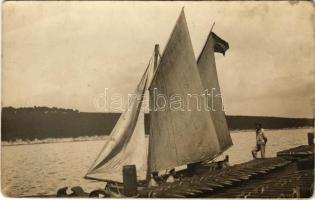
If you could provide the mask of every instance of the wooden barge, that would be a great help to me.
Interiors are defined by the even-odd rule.
[[[304,145],[276,153],[278,157],[261,159],[257,159],[244,163],[228,167],[219,171],[214,171],[185,178],[177,182],[163,184],[158,187],[145,189],[140,191],[140,197],[167,198],[203,197],[212,198],[293,198],[298,197],[307,198],[312,196],[314,184],[314,144],[310,145]]]
[[[248,162],[226,167],[226,168],[218,170],[213,170],[209,171],[209,166],[200,166],[194,170],[193,176],[181,178],[180,180],[173,183],[163,183],[157,187],[145,188],[137,191],[137,197],[146,198],[236,198],[308,198],[313,195],[314,185],[314,153],[313,134],[311,134],[312,138],[309,141],[309,145],[304,145],[278,152],[276,157],[260,159],[255,159]],[[73,188],[73,193],[62,197],[97,197],[93,191],[90,195],[84,191],[78,192],[77,188]]]

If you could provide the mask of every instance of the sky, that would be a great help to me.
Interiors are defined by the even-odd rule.
[[[232,115],[278,116],[283,117],[313,117],[313,110],[315,103],[315,89],[314,85],[315,65],[315,25],[314,5],[310,2],[289,3],[284,1],[250,2],[99,2],[72,1],[68,2],[57,1],[19,2],[8,1],[3,4],[2,51],[2,106],[24,107],[35,106],[43,106],[69,108],[87,112],[101,112],[95,105],[95,99],[102,95],[107,87],[109,95],[132,93],[140,79],[152,54],[154,45],[158,43],[162,52],[183,5],[195,54],[198,57],[211,27],[215,23],[213,31],[229,43],[230,47],[225,56],[216,53],[217,70],[226,113]]]

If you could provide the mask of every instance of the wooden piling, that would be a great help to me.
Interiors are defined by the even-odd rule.
[[[124,191],[124,195],[127,197],[132,197],[136,196],[138,192],[137,191],[137,177],[136,166],[134,165],[125,165],[127,166],[123,166],[123,179]]]
[[[308,145],[314,145],[314,134],[315,133],[311,132],[307,134],[308,140]]]

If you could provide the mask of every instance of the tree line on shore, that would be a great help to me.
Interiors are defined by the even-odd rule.
[[[54,138],[73,138],[85,136],[94,136],[109,135],[120,116],[120,113],[98,113],[80,112],[77,110],[52,107],[36,107],[28,107],[20,108],[6,107],[2,108],[1,119],[2,124],[1,128],[2,136],[1,134],[2,141],[13,141],[18,139],[27,140]],[[304,118],[286,118],[276,117],[254,116],[227,116],[227,122],[230,130],[238,130],[255,129],[255,123],[261,123],[265,129],[280,129],[287,128],[312,127],[314,123],[314,119]],[[145,132],[148,133],[149,127],[149,115],[145,114]]]

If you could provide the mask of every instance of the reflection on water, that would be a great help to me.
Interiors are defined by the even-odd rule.
[[[103,188],[104,183],[90,180],[82,179],[86,172],[96,157],[103,145],[105,141],[82,141],[80,142],[54,143],[46,144],[23,145],[13,146],[2,146],[2,190],[3,194],[13,197],[22,196],[56,194],[57,189],[66,186],[74,186],[78,185],[82,186],[84,190],[89,191],[99,188]],[[266,150],[266,157],[276,156],[276,152],[282,150],[304,144],[307,144],[307,132],[312,131],[309,129],[295,129],[291,130],[284,130],[270,131],[266,130],[266,135],[268,139]],[[231,164],[241,163],[252,159],[250,153],[255,144],[255,135],[253,131],[236,131],[231,133],[232,138],[234,145],[225,154],[229,155]]]

